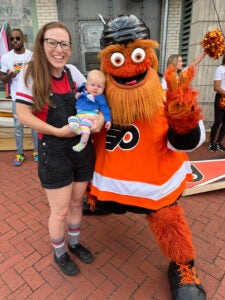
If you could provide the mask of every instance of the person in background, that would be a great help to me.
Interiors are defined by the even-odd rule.
[[[225,107],[221,107],[220,104],[221,97],[224,96],[225,98],[225,53],[223,56],[221,65],[216,68],[214,78],[214,91],[216,92],[215,96],[214,107],[214,121],[210,134],[210,140],[208,145],[208,149],[214,153],[217,149],[223,152],[225,152],[225,148],[222,143],[222,140],[225,134]]]
[[[76,95],[76,103],[77,115],[69,117],[68,121],[70,126],[71,130],[81,135],[81,139],[79,143],[73,146],[73,150],[79,152],[85,148],[90,136],[90,129],[93,125],[93,121],[97,116],[99,111],[103,112],[105,123],[106,121],[105,127],[108,131],[111,126],[111,118],[110,109],[107,103],[107,101],[103,93],[105,88],[105,77],[104,73],[98,70],[93,70],[88,73],[87,78],[86,84],[83,84]]]
[[[71,55],[71,36],[69,31],[63,23],[57,22],[51,22],[44,25],[37,34],[33,51],[33,58],[21,72],[16,97],[18,116],[20,122],[38,131],[39,141],[39,153],[38,172],[42,187],[45,189],[50,207],[49,228],[50,237],[54,251],[53,256],[55,262],[66,275],[74,276],[79,272],[79,268],[68,253],[66,245],[66,230],[68,234],[68,250],[85,263],[91,263],[94,259],[92,253],[79,242],[81,227],[83,198],[87,188],[88,182],[92,179],[94,164],[94,149],[90,139],[82,152],[73,152],[74,140],[79,142],[79,136],[72,132],[68,124],[68,117],[76,114],[75,107],[75,94],[78,87],[87,80],[76,67],[67,63]],[[99,132],[104,122],[103,117],[100,113],[92,128]]]
[[[32,51],[25,48],[24,43],[24,35],[21,29],[12,29],[10,36],[10,40],[12,44],[12,50],[1,56],[1,61],[0,80],[5,84],[10,82],[10,87],[12,102],[12,109],[14,121],[14,133],[16,144],[16,149],[17,151],[16,156],[13,162],[14,166],[20,166],[23,162],[25,158],[23,151],[24,125],[20,123],[17,116],[15,98],[16,100],[16,93],[18,81],[18,75],[23,65],[31,59],[32,55]],[[38,160],[38,137],[36,131],[32,130],[33,145],[34,147],[33,155],[33,159],[36,163]]]
[[[172,56],[171,54],[167,60],[167,69],[169,65],[172,65],[175,69],[176,74],[178,79],[183,69],[183,63],[182,56],[178,54],[172,54]],[[202,53],[195,58],[195,60],[187,67],[195,67],[205,58],[206,54],[207,53],[203,52]],[[162,86],[166,91],[167,87],[166,82],[164,78],[162,80]]]

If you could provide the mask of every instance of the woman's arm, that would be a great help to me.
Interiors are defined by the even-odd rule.
[[[198,56],[196,57],[194,61],[190,64],[190,66],[195,67],[205,58],[206,54],[207,53],[203,52]]]
[[[21,123],[31,128],[32,129],[44,134],[51,135],[58,137],[72,137],[75,135],[70,129],[68,125],[65,125],[65,126],[61,128],[57,128],[51,125],[50,125],[36,117],[32,112],[32,106],[20,103],[17,103],[16,106],[17,115],[20,122]]]
[[[222,95],[225,95],[225,90],[224,90],[220,87],[221,83],[221,80],[214,80],[214,91]]]

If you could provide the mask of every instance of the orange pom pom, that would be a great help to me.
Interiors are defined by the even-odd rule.
[[[219,101],[219,105],[220,109],[221,109],[225,110],[225,96],[221,96],[220,100]]]
[[[200,43],[204,49],[206,53],[206,54],[215,59],[217,59],[224,54],[225,50],[225,43],[224,38],[222,33],[219,29],[215,29],[215,30],[207,32],[204,38]]]

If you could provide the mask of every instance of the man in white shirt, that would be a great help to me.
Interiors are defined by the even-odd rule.
[[[21,70],[22,66],[30,60],[32,56],[32,51],[25,48],[24,43],[24,35],[21,29],[13,29],[10,34],[10,40],[12,44],[12,50],[5,54],[1,56],[1,61],[0,80],[5,84],[10,82],[10,89],[12,101],[12,109],[14,121],[14,134],[16,143],[16,147],[17,151],[15,159],[13,161],[14,166],[20,166],[23,162],[25,158],[23,151],[23,147],[24,127],[18,120],[16,113],[16,94],[18,79],[18,74]],[[33,157],[34,161],[38,161],[38,139],[36,131],[32,131],[33,142],[34,146]]]

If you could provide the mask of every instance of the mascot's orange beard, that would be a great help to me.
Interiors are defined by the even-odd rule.
[[[111,75],[107,74],[106,77],[106,97],[111,110],[112,119],[114,124],[125,126],[131,124],[136,120],[152,122],[157,115],[159,111],[159,109],[163,107],[163,102],[165,94],[162,88],[160,81],[156,72],[153,68],[149,68],[146,75],[145,79],[138,83],[132,86],[118,84]]]

